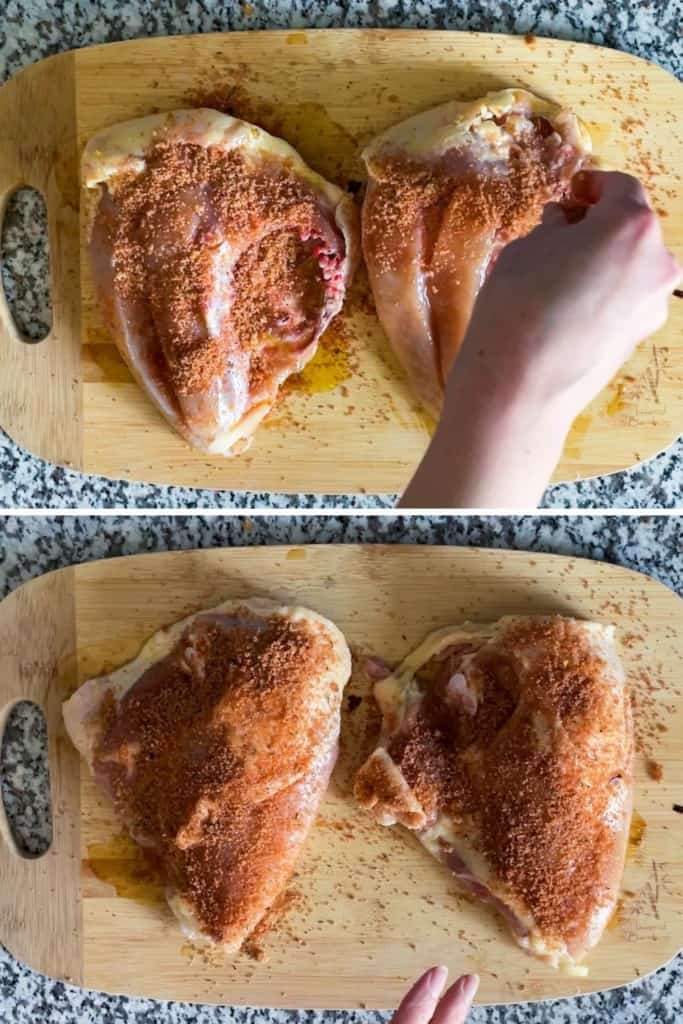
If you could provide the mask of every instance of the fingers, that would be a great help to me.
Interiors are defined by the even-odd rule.
[[[573,177],[571,183],[572,194],[576,201],[584,205],[592,205],[598,202],[602,193],[602,184],[599,175],[600,172],[594,172],[583,170],[576,173]]]
[[[584,219],[586,212],[589,207],[586,204],[577,202],[574,196],[572,202],[558,203],[553,202],[546,204],[543,211],[542,218],[542,226],[547,227],[565,227],[579,222]]]
[[[432,1017],[444,987],[448,972],[447,968],[443,966],[436,966],[424,973],[404,996],[392,1019],[392,1024],[428,1024]]]
[[[542,216],[542,224],[545,226],[567,226],[567,218],[563,207],[558,203],[550,202],[544,208]]]
[[[477,975],[464,975],[451,986],[444,995],[438,1005],[432,1019],[432,1024],[464,1024],[470,1009],[479,984],[479,979]]]
[[[680,271],[673,255],[664,247],[660,222],[640,181],[633,176],[619,172],[588,171],[577,174],[572,181],[573,193],[595,200],[588,207],[585,219],[589,230],[594,229],[599,238],[617,240],[622,254],[640,250],[648,253],[648,261],[653,284],[661,285],[666,293],[675,287]]]
[[[601,213],[608,212],[613,215],[614,207],[629,208],[639,207],[651,210],[650,202],[642,185],[636,177],[620,172],[606,172],[595,170],[582,170],[572,177],[572,197],[577,204],[575,209],[555,202],[548,203],[544,208],[541,223],[545,226],[561,226],[581,220],[587,208],[599,207]]]
[[[604,205],[619,204],[623,205],[634,204],[651,208],[646,192],[638,179],[630,175],[616,171],[606,172],[595,170],[585,170],[577,173],[572,180],[572,191],[575,197],[580,202],[598,208]]]

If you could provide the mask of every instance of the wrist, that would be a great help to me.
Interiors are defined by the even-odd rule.
[[[561,411],[544,404],[521,399],[512,389],[490,390],[463,374],[460,381],[456,380],[450,385],[438,427],[424,459],[402,501],[405,507],[498,508],[530,508],[538,505],[560,455],[571,420]]]
[[[497,411],[514,422],[521,422],[526,418],[544,423],[553,433],[568,432],[572,422],[593,397],[585,374],[574,373],[571,364],[572,340],[566,336],[562,325],[531,322],[498,325],[494,331],[491,324],[476,322],[476,312],[448,378],[445,401],[447,407],[467,401],[472,407],[471,412],[476,413],[484,407]],[[571,365],[557,364],[561,352]]]
[[[507,380],[498,366],[494,375],[484,366],[473,367],[469,358],[459,358],[450,377],[438,426],[428,450],[401,501],[403,507],[476,508],[529,508],[538,505],[559,457],[574,414],[568,401],[543,400],[536,389],[524,385],[519,375],[516,380]]]
[[[493,435],[499,445],[507,446],[510,442],[523,443],[525,448],[561,448],[576,414],[565,400],[542,398],[531,389],[522,387],[515,381],[491,373],[467,371],[460,373],[457,363],[446,390],[444,405],[437,432],[451,437],[466,436],[488,439]]]

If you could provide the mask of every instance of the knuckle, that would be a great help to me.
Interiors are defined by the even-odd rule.
[[[611,228],[612,237],[620,243],[625,244],[630,248],[639,248],[642,243],[649,243],[658,236],[660,231],[658,219],[654,212],[648,205],[635,201],[630,201],[622,205],[618,216],[612,221]]]
[[[622,203],[622,215],[621,219],[623,223],[632,224],[639,224],[645,226],[656,223],[656,215],[652,207],[633,197],[632,197]]]
[[[637,226],[644,230],[657,225],[658,221],[656,215],[650,206],[634,199],[625,204],[624,217],[625,222],[631,225]]]

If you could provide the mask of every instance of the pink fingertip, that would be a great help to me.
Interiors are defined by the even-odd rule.
[[[428,973],[428,984],[431,991],[436,995],[440,995],[445,985],[448,974],[448,968],[443,965],[439,965],[432,968]]]
[[[480,980],[478,975],[474,974],[465,976],[461,979],[462,993],[463,995],[470,1003],[473,999],[478,989]]]

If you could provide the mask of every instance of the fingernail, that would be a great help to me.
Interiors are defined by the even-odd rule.
[[[474,974],[472,975],[465,975],[461,981],[463,996],[471,1002],[473,999],[479,987],[479,979],[478,975]]]
[[[431,969],[429,973],[429,987],[432,992],[439,995],[443,989],[448,975],[448,967],[440,965]]]

